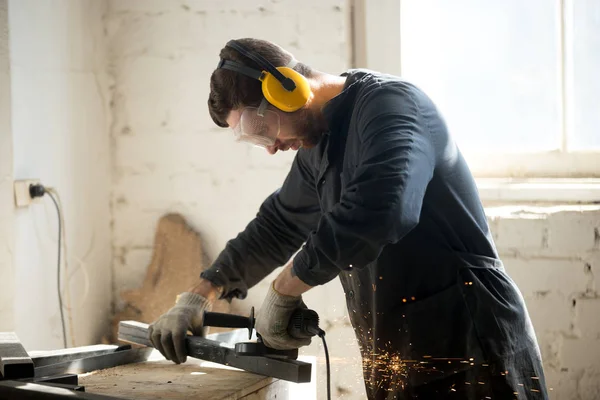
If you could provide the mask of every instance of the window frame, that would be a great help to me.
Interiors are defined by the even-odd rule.
[[[600,190],[595,183],[595,179],[600,178],[600,150],[588,151],[569,151],[568,147],[567,134],[570,122],[570,109],[567,103],[569,93],[568,89],[569,81],[565,55],[565,45],[569,29],[565,25],[566,16],[570,11],[570,0],[560,0],[560,6],[562,11],[560,39],[561,51],[561,72],[562,102],[561,113],[562,135],[560,149],[544,152],[522,153],[505,153],[463,150],[471,171],[478,181],[495,182],[502,182],[501,187],[506,189],[506,183],[514,180],[531,182],[551,178],[558,178],[563,184],[568,180],[574,184],[580,185],[592,182],[590,188],[591,193],[587,201],[600,201]],[[352,66],[401,75],[402,58],[400,22],[401,0],[351,0],[351,25],[353,49]],[[381,49],[400,49],[397,51],[381,51]],[[579,190],[569,192],[581,194]],[[388,28],[396,26],[396,30]],[[559,189],[553,189],[554,194]]]

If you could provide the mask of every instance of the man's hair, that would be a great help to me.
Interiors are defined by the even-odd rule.
[[[248,77],[237,72],[221,68],[214,71],[210,79],[210,92],[208,102],[209,112],[214,122],[221,127],[228,127],[226,120],[231,110],[246,106],[258,106],[263,98],[261,82],[255,79]],[[246,38],[236,40],[253,52],[262,56],[276,67],[287,65],[293,56],[276,44],[263,40]],[[219,53],[220,59],[234,61],[256,69],[263,70],[258,64],[229,47],[224,47]],[[302,63],[298,62],[293,69],[308,78],[312,75],[313,71],[310,67]]]

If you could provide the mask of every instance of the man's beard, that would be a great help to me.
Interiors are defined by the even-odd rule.
[[[302,147],[307,148],[313,148],[319,143],[324,134],[328,129],[328,125],[326,120],[321,112],[306,108],[297,112],[294,117],[293,126],[297,127],[298,138],[302,141]]]

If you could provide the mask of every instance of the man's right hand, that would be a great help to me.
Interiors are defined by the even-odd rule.
[[[162,315],[153,323],[149,326],[149,337],[153,345],[166,359],[171,360],[178,364],[186,361],[187,357],[187,353],[185,345],[185,337],[189,329],[194,335],[203,336],[202,321],[204,311],[210,307],[210,303],[207,298],[197,293],[185,292],[178,296],[176,303],[169,311]]]

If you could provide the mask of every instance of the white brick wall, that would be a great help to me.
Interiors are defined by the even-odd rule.
[[[290,0],[275,1],[157,0],[112,0],[106,23],[110,53],[110,71],[112,78],[112,110],[114,118],[111,134],[113,155],[113,188],[112,192],[114,297],[118,301],[118,291],[140,284],[150,257],[155,224],[160,215],[169,211],[181,211],[203,235],[211,257],[215,257],[227,240],[237,234],[254,215],[262,199],[281,184],[294,154],[270,156],[261,151],[234,144],[228,132],[215,127],[207,114],[208,79],[218,60],[218,52],[228,39],[239,37],[258,37],[274,41],[293,52],[297,58],[325,71],[338,73],[348,67],[349,28],[347,2],[342,0],[304,1],[300,7]],[[490,224],[500,252],[511,275],[522,289],[536,327],[554,399],[588,398],[599,387],[596,378],[600,367],[596,352],[599,347],[596,291],[600,282],[600,255],[594,230],[600,226],[599,207],[496,207],[488,209]],[[358,350],[346,317],[345,303],[339,282],[335,281],[307,293],[305,303],[318,311],[328,332],[328,344],[335,362],[332,376],[334,398],[357,399],[364,398]],[[270,278],[251,290],[248,300],[237,305],[241,312],[253,305],[259,306]],[[304,352],[324,356],[317,340]],[[319,389],[324,390],[324,368],[320,368]]]
[[[139,285],[150,258],[155,224],[160,215],[168,211],[182,212],[194,227],[202,233],[210,256],[214,258],[228,240],[242,230],[256,213],[262,200],[282,183],[293,159],[292,153],[269,156],[265,152],[234,143],[229,131],[216,127],[208,115],[207,105],[209,77],[218,62],[218,52],[229,39],[240,37],[257,37],[274,41],[289,50],[299,59],[325,71],[342,72],[348,67],[348,10],[345,0],[308,1],[298,7],[294,1],[131,1],[116,0],[109,2],[110,11],[106,23],[110,53],[110,71],[113,82],[112,100],[113,186],[112,192],[114,297],[119,305],[119,291]],[[351,375],[333,372],[333,383],[356,394],[354,398],[362,398],[363,384],[360,378],[360,362],[356,344],[350,340],[350,350],[346,344],[354,333],[342,324],[328,332],[332,358],[343,359],[353,371]],[[345,303],[339,283],[335,282],[327,287],[314,290],[306,298],[325,320],[335,323],[345,316]],[[237,307],[243,312],[252,305],[259,306],[268,284],[266,280],[250,292],[248,299]],[[316,340],[306,353],[323,355]],[[320,368],[319,385],[324,385],[324,368]]]
[[[489,220],[499,252],[509,273],[523,293],[533,322],[542,352],[549,386],[554,399],[592,399],[600,397],[600,298],[599,294],[600,254],[597,232],[600,226],[600,206],[532,206],[524,207],[510,206],[487,208]]]

